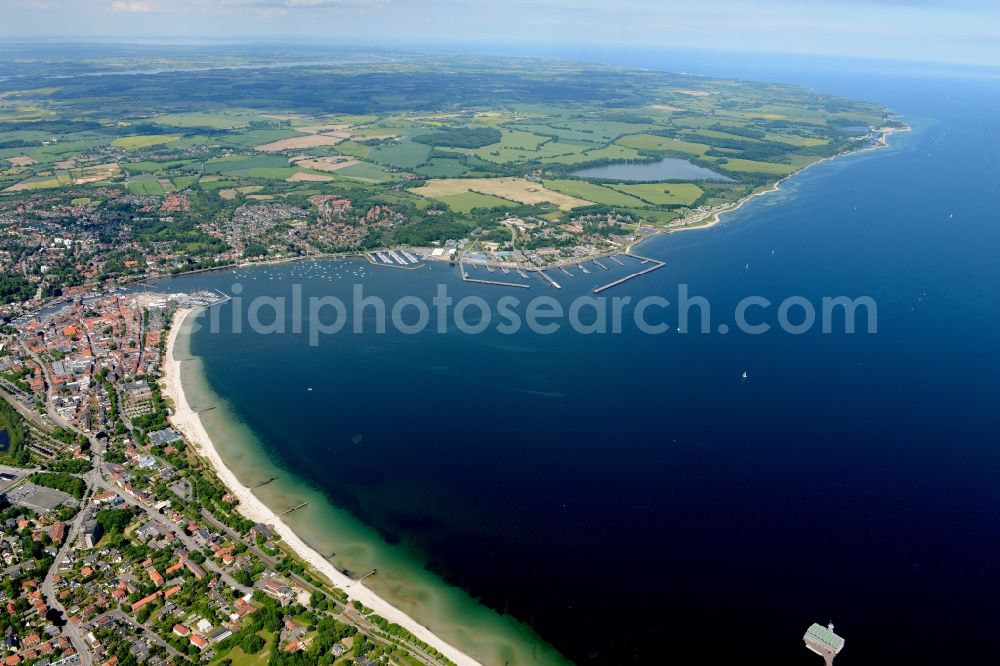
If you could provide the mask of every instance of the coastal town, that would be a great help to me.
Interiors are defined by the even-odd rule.
[[[79,62],[56,59],[45,72],[19,59],[25,70],[0,82],[0,666],[191,664],[230,666],[309,664],[425,666],[564,662],[534,634],[534,623],[499,604],[483,606],[493,627],[479,626],[381,567],[356,573],[305,543],[281,517],[305,505],[273,509],[258,498],[279,485],[248,487],[229,469],[205,428],[204,408],[191,405],[181,379],[181,365],[192,360],[174,347],[199,312],[220,312],[231,297],[220,291],[171,291],[169,277],[311,259],[347,259],[378,270],[423,270],[435,263],[463,281],[509,288],[561,289],[573,278],[595,294],[666,266],[666,261],[636,254],[638,245],[658,234],[706,227],[814,163],[886,145],[888,133],[906,128],[884,108],[799,87],[600,66],[580,68],[554,62],[410,55],[398,62],[365,54],[308,65],[309,53],[273,68],[243,54],[204,52],[197,67],[171,51],[159,52],[156,71],[134,75],[131,57],[97,51]]]
[[[175,313],[213,307],[223,299],[215,293],[163,294],[140,292],[70,300],[46,311],[23,317],[4,331],[0,366],[0,554],[3,579],[0,596],[0,662],[8,666],[99,664],[389,664],[433,666],[457,662],[347,593],[305,561],[279,534],[272,521],[254,522],[198,449],[171,423],[176,410],[163,382],[165,350]]]

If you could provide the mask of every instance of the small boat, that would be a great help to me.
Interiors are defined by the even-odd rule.
[[[747,380],[748,378],[748,372],[746,371],[744,371],[741,376],[741,377],[743,380]]]

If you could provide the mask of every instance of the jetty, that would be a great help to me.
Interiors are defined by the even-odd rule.
[[[530,285],[522,283],[508,282],[497,280],[475,278],[471,277],[466,269],[464,262],[460,262],[460,267],[463,281],[472,283],[521,288],[530,288]]]
[[[277,477],[271,477],[268,479],[260,482],[251,487],[251,490],[256,489],[271,483],[277,479]]]
[[[628,256],[638,259],[645,259],[644,263],[652,263],[653,265],[604,285],[594,288],[593,293],[598,293],[624,283],[632,279],[651,272],[660,268],[664,267],[667,263],[652,259],[628,254]]]
[[[357,582],[362,582],[367,578],[376,574],[378,570],[373,568],[373,569],[369,571],[357,579]]]
[[[578,263],[577,266],[584,274],[590,274],[590,271],[580,263]]]
[[[216,409],[218,407],[215,405],[214,405],[202,408],[193,410],[195,414],[199,414]]]
[[[275,515],[275,517],[281,517],[285,515],[289,514],[302,508],[308,505],[308,502],[302,502],[302,503]]]
[[[570,277],[574,277],[573,276],[564,266],[559,266],[559,269],[566,275]]]
[[[522,269],[518,268],[516,270],[519,276],[524,279],[528,279],[529,277]]]
[[[591,261],[595,264],[595,265],[604,270],[608,270],[608,268],[597,259],[596,258]]]
[[[625,264],[619,260],[616,256],[611,255],[610,254],[608,258],[616,263],[620,266],[624,266]]]
[[[556,289],[561,289],[560,285],[546,273],[541,268],[536,271]]]

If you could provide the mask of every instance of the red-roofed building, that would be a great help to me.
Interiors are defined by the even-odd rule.
[[[138,611],[142,609],[143,607],[156,600],[162,593],[161,591],[156,591],[156,592],[145,597],[136,602],[131,605],[131,609],[133,613]]]
[[[148,569],[148,574],[151,580],[157,587],[161,587],[164,585],[165,581],[162,575],[153,568]]]

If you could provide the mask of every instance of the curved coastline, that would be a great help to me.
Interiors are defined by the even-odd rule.
[[[240,511],[251,520],[272,525],[283,540],[303,561],[349,595],[391,622],[395,622],[457,664],[532,664],[567,663],[555,650],[525,626],[510,617],[497,614],[423,569],[420,563],[408,561],[405,572],[379,568],[379,575],[365,584],[356,582],[334,566],[324,548],[306,542],[302,535],[310,535],[303,513],[282,517],[275,513],[286,507],[290,495],[279,493],[274,484],[255,493],[247,485],[254,474],[247,474],[247,464],[268,464],[261,452],[227,449],[207,421],[239,420],[223,408],[202,416],[192,405],[192,383],[204,384],[196,390],[212,393],[201,373],[189,352],[191,327],[201,310],[184,309],[176,311],[164,352],[164,392],[176,406],[171,421],[213,468],[220,479],[239,500]],[[358,522],[330,504],[321,491],[299,485],[292,490],[297,501],[305,496],[314,500],[307,511],[323,513],[316,521],[352,532],[345,541],[337,538],[339,552],[357,562],[373,563],[371,544],[382,541],[374,530],[358,529]],[[756,191],[694,223],[655,233],[635,243],[631,249],[661,234],[710,228],[721,222],[721,216],[739,209],[751,199],[780,190],[781,184],[817,164],[889,146],[887,136],[912,129],[906,126],[899,128],[884,128],[877,145],[824,158],[776,181],[773,185]],[[258,455],[261,459],[251,462],[242,458]],[[179,346],[185,352],[180,359],[176,353]],[[207,398],[215,403],[219,398],[210,394]]]
[[[660,231],[640,239],[628,247],[630,251],[649,240],[662,234],[667,235],[678,232],[702,230],[711,228],[721,223],[723,215],[737,211],[750,201],[758,197],[780,191],[782,183],[795,177],[814,166],[828,162],[890,147],[888,139],[892,134],[912,131],[912,127],[908,123],[900,127],[890,126],[881,128],[878,141],[873,145],[825,157],[809,164],[794,172],[782,177],[769,186],[756,190],[719,210],[707,214],[691,222],[680,221],[675,227]]]
[[[171,420],[239,501],[239,511],[249,519],[271,525],[289,548],[351,598],[374,610],[379,615],[403,627],[457,664],[533,664],[566,663],[560,655],[526,626],[507,616],[502,616],[472,599],[467,593],[444,582],[391,547],[385,549],[378,534],[330,504],[323,494],[292,479],[293,487],[284,492],[277,481],[254,492],[246,485],[268,471],[260,468],[271,463],[252,441],[252,432],[239,433],[237,419],[223,408],[200,414],[195,405],[204,400],[216,401],[196,359],[190,355],[190,334],[201,309],[180,309],[175,313],[164,352],[164,393],[175,405]],[[362,584],[342,573],[316,543],[332,533],[344,538],[331,539],[340,554],[353,563],[379,564],[378,575]],[[312,500],[305,510],[283,517],[275,514],[286,506],[292,496],[295,501]]]

